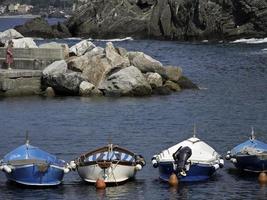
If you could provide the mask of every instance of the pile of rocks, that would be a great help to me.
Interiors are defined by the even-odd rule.
[[[66,48],[69,52],[70,57],[64,60],[54,62],[46,68],[44,69],[42,81],[44,89],[51,95],[51,90],[54,90],[55,94],[64,95],[73,95],[90,96],[94,95],[115,96],[145,96],[153,94],[169,94],[173,91],[179,91],[182,89],[197,89],[197,86],[188,79],[182,75],[182,70],[180,67],[168,66],[164,66],[158,61],[147,55],[142,52],[127,51],[126,49],[120,47],[116,47],[110,42],[107,43],[105,48],[95,46],[93,43],[87,40],[83,40],[70,48]]]

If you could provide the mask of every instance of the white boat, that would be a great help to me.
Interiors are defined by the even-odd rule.
[[[170,176],[175,173],[180,180],[185,182],[192,181],[202,181],[207,179],[215,173],[218,169],[223,167],[224,163],[222,158],[214,149],[204,142],[197,138],[194,136],[177,144],[163,151],[157,155],[154,155],[152,159],[152,163],[155,168],[159,168],[159,176],[161,180],[168,181]]]
[[[145,164],[144,158],[141,155],[137,155],[130,151],[126,149],[122,148],[118,146],[113,146],[113,143],[84,154],[79,157],[74,161],[71,161],[71,165],[76,168],[80,177],[85,181],[91,183],[95,183],[99,179],[103,179],[107,183],[112,183],[116,184],[127,181],[129,179],[134,177],[137,171],[141,170]]]

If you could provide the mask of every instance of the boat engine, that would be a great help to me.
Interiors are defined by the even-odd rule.
[[[173,155],[174,162],[176,165],[175,173],[180,174],[183,176],[187,176],[186,175],[185,171],[187,171],[187,167],[189,163],[187,162],[190,157],[192,154],[192,149],[187,146],[183,147],[180,147]]]

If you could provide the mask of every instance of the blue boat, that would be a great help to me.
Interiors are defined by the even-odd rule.
[[[59,185],[62,181],[64,174],[69,172],[68,164],[64,163],[66,162],[57,158],[57,157],[29,144],[29,141],[27,140],[26,144],[19,147],[4,156],[4,157],[0,162],[0,168],[5,174],[8,180],[14,182],[24,185],[29,186],[52,186]]]
[[[169,181],[170,176],[174,173],[178,178],[182,182],[186,182],[203,181],[209,179],[218,169],[223,167],[224,163],[222,158],[214,149],[204,142],[194,136],[177,144],[163,151],[159,155],[154,155],[152,159],[152,163],[154,167],[159,169],[159,178],[164,181]]]
[[[266,171],[267,169],[267,144],[258,140],[255,139],[254,130],[252,129],[251,137],[246,141],[245,142],[240,144],[235,147],[230,151],[227,152],[226,159],[231,161],[237,169],[244,170],[244,171],[259,172]]]

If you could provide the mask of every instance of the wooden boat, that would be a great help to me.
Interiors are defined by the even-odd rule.
[[[140,171],[145,165],[145,160],[141,155],[137,155],[130,151],[121,147],[112,144],[108,144],[108,145],[97,149],[87,153],[80,155],[76,160],[71,162],[70,164],[72,167],[77,169],[79,175],[83,180],[87,182],[94,183],[99,179],[103,179],[107,183],[113,183],[117,184],[128,180],[129,179],[134,177],[137,171]]]
[[[204,142],[199,139],[194,136],[179,143],[165,150],[158,154],[153,156],[152,161],[153,166],[159,169],[159,178],[164,181],[168,181],[170,177],[174,172],[180,181],[188,182],[195,181],[202,181],[207,179],[211,176],[220,168],[224,167],[224,162],[222,158],[214,149]]]
[[[62,181],[64,174],[69,172],[69,169],[65,161],[58,159],[57,157],[29,144],[29,140],[27,140],[26,144],[19,147],[4,156],[4,157],[0,162],[0,168],[5,174],[8,180],[24,185],[31,186],[50,186],[59,185]]]
[[[258,140],[255,139],[254,130],[252,129],[251,137],[246,141],[240,144],[235,147],[230,151],[227,152],[226,159],[231,161],[237,169],[254,172],[258,172],[265,171],[267,170],[267,144]]]

